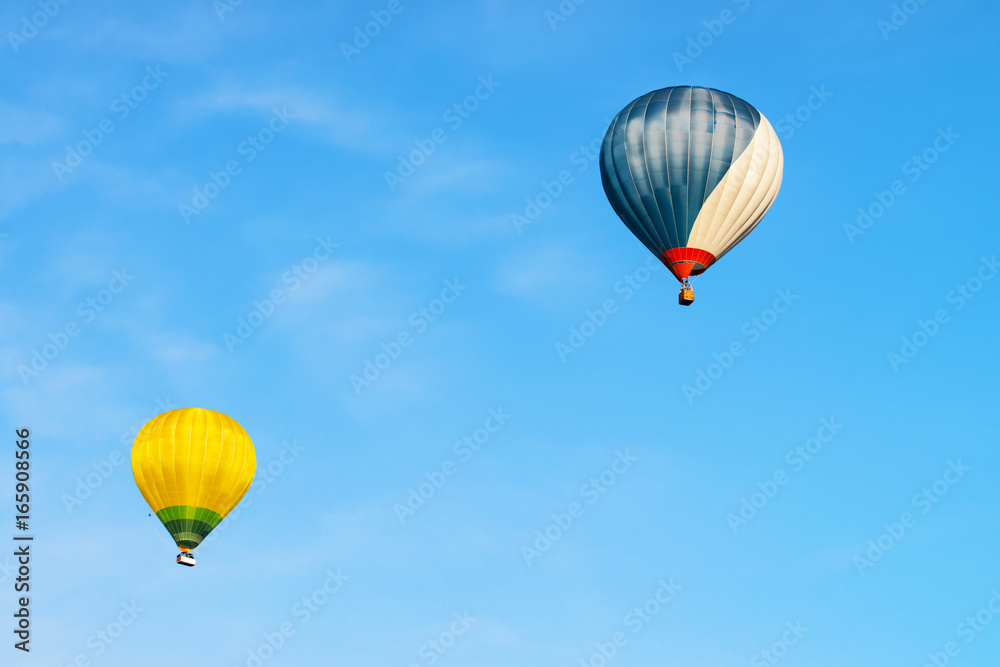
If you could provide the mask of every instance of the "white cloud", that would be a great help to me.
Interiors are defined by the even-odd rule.
[[[24,387],[14,368],[7,373],[18,386],[9,386],[2,392],[9,419],[15,423],[29,425],[37,435],[47,438],[62,439],[79,444],[92,440],[106,438],[108,442],[117,443],[121,432],[134,421],[129,410],[108,400],[108,393],[116,386],[107,367],[82,364],[73,364],[61,357],[57,357]],[[15,359],[15,364],[30,364],[30,351],[22,351]]]
[[[442,191],[459,189],[463,192],[488,193],[497,191],[502,187],[497,181],[504,168],[504,164],[494,159],[474,159],[468,160],[452,156],[447,153],[438,155],[430,154],[425,165],[416,168],[416,172],[398,187],[410,200],[419,200],[439,195]],[[398,161],[390,166],[394,169],[398,167]]]
[[[218,353],[219,346],[206,342],[195,340],[185,336],[178,336],[156,335],[153,340],[154,350],[154,356],[159,360],[172,365],[192,364],[203,362]]]
[[[557,306],[566,302],[566,294],[599,285],[597,273],[590,267],[594,263],[574,248],[566,246],[547,246],[539,248],[531,248],[508,256],[501,261],[496,272],[495,288],[500,293],[525,299],[548,306]]]
[[[373,288],[382,283],[383,273],[377,266],[356,260],[334,260],[326,263],[302,282],[299,288],[289,293],[289,302],[295,304],[313,304],[327,301],[335,295],[350,295],[362,290]],[[279,283],[280,278],[274,281]]]
[[[40,110],[0,103],[0,144],[18,144],[26,146],[34,146],[57,135],[62,130],[62,121],[56,116]]]
[[[33,201],[55,190],[57,183],[49,161],[32,160],[7,157],[0,160],[0,179],[3,183],[3,188],[0,188],[0,219],[4,219],[12,212],[26,206]]]
[[[294,117],[293,126],[306,125],[321,139],[331,144],[369,153],[384,153],[397,144],[386,132],[385,128],[392,125],[387,119],[378,117],[369,109],[348,106],[329,94],[318,94],[312,91],[282,85],[271,88],[251,87],[230,82],[221,84],[209,92],[186,100],[179,107],[182,113],[201,112],[234,112],[250,110],[270,114],[274,108],[287,109]]]
[[[72,23],[55,24],[49,28],[48,34],[55,39],[70,41],[92,50],[116,52],[122,51],[131,57],[160,62],[198,62],[221,49],[227,34],[209,3],[203,4],[199,3],[179,12],[175,6],[165,7],[162,14],[150,18],[148,9],[144,9],[144,22],[139,22],[102,12],[97,20],[88,21],[78,19]]]

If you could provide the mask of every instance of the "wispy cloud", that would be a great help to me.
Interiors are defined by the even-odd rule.
[[[0,144],[17,144],[27,146],[34,146],[40,143],[45,143],[57,135],[62,129],[63,124],[60,118],[47,112],[22,106],[16,106],[0,102]]]
[[[148,16],[148,8],[143,8],[147,16],[140,20],[101,13],[97,18],[90,21],[77,16],[74,21],[53,25],[49,31],[51,38],[76,43],[88,50],[118,53],[164,63],[201,62],[207,56],[220,50],[228,34],[219,22],[209,3],[198,3],[185,10],[174,9],[172,13],[166,11],[156,16]]]
[[[549,307],[556,307],[565,303],[567,294],[600,284],[596,272],[588,267],[593,263],[575,248],[567,246],[547,246],[538,248],[531,248],[516,252],[501,260],[496,271],[495,289],[500,293],[524,299]]]
[[[182,335],[155,335],[151,341],[154,347],[154,356],[159,360],[172,366],[193,364],[203,362],[220,352],[219,346]]]
[[[203,113],[207,114],[252,111],[270,113],[275,108],[286,108],[293,115],[295,126],[307,126],[318,138],[334,145],[368,153],[381,154],[392,150],[394,143],[386,129],[395,126],[389,118],[379,116],[368,109],[348,104],[331,94],[282,85],[271,88],[246,85],[231,81],[219,84],[210,91],[187,98],[178,105],[182,114]]]
[[[0,220],[56,189],[57,184],[48,161],[24,159],[5,157],[0,160],[0,179],[3,183],[0,193]]]
[[[73,364],[64,359],[45,369],[28,388],[11,386],[3,391],[4,402],[10,418],[16,423],[31,425],[36,435],[79,443],[101,438],[116,442],[122,429],[129,425],[131,416],[127,410],[107,400],[107,394],[116,384],[108,367],[90,364]],[[24,350],[13,359],[14,363],[25,363]],[[9,367],[7,377],[17,378],[16,370]]]
[[[384,282],[384,272],[376,265],[356,260],[345,260],[341,261],[332,261],[318,269],[315,274],[301,284],[300,288],[290,293],[288,300],[292,303],[310,304],[324,302],[332,298],[347,296],[360,290],[365,290],[373,288]]]

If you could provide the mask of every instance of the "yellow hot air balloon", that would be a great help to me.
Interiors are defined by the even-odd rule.
[[[149,421],[139,432],[134,442],[131,455],[133,475],[141,494],[174,539],[181,552],[177,557],[177,563],[193,566],[195,562],[191,553],[201,542],[237,505],[250,487],[256,470],[256,458],[252,441],[244,429],[233,419],[216,411],[198,408],[184,408],[163,413]]]

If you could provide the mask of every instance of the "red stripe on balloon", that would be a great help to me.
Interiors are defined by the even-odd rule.
[[[684,247],[668,249],[659,257],[665,266],[671,271],[680,282],[684,282],[691,275],[698,275],[707,269],[716,259],[712,253],[697,248]]]

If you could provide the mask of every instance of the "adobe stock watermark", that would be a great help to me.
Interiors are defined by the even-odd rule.
[[[339,47],[348,64],[355,57],[359,55],[391,24],[395,17],[402,13],[411,0],[389,0],[383,8],[369,11],[372,19],[361,25],[355,26],[351,42],[342,41]]]
[[[594,310],[587,310],[580,324],[569,328],[569,338],[564,342],[559,340],[555,345],[555,351],[564,365],[569,357],[575,354],[606,325],[610,316],[619,312],[619,304],[614,297],[603,300],[599,307]],[[663,263],[654,257],[649,257],[643,264],[616,282],[613,288],[615,294],[620,296],[622,303],[629,301],[651,278],[654,273],[664,271]]]
[[[790,621],[785,624],[785,630],[779,639],[774,642],[767,648],[754,655],[750,661],[751,667],[768,667],[776,664],[786,657],[790,648],[798,644],[809,630],[799,621],[792,622]]]
[[[909,512],[903,512],[897,522],[883,524],[884,532],[867,542],[867,549],[862,553],[855,555],[853,561],[861,577],[878,562],[918,524],[919,516]],[[959,460],[948,462],[948,466],[941,477],[914,495],[911,500],[912,506],[922,515],[926,515],[948,494],[952,487],[960,482],[971,469]]]
[[[438,127],[423,138],[414,140],[415,148],[406,155],[399,154],[397,168],[393,171],[385,171],[384,176],[391,192],[395,192],[396,188],[414,174],[436,151],[439,145],[443,144],[449,139],[448,130]],[[481,106],[483,102],[487,101],[503,83],[494,80],[493,74],[478,77],[478,84],[470,95],[448,107],[442,115],[442,119],[451,131],[457,131]]]
[[[570,169],[562,169],[554,176],[552,181],[541,180],[539,191],[533,196],[525,197],[525,205],[521,212],[511,214],[510,219],[518,234],[523,233],[524,229],[538,220],[547,209],[566,192],[568,187],[574,184],[577,178]],[[606,131],[602,131],[600,135],[581,145],[569,155],[568,160],[570,166],[575,168],[576,175],[582,173],[599,160],[601,147]],[[609,117],[605,122],[605,129],[612,122]]]
[[[179,203],[179,211],[184,223],[189,224],[192,217],[199,215],[231,184],[233,178],[241,174],[244,166],[254,161],[288,126],[295,117],[286,106],[281,109],[273,108],[271,118],[266,125],[240,142],[235,150],[239,157],[227,161],[223,168],[218,171],[209,170],[207,182],[194,188],[190,200]]]
[[[4,558],[2,562],[0,562],[0,584],[3,584],[12,579],[14,575],[18,573],[17,563],[8,556]]]
[[[414,516],[460,469],[460,464],[469,462],[507,422],[512,417],[501,408],[487,410],[487,417],[482,426],[477,428],[453,444],[452,451],[455,458],[444,459],[437,468],[424,474],[424,481],[415,487],[410,487],[405,502],[394,504],[393,509],[400,523],[404,525],[408,518]]]
[[[1000,591],[996,587],[990,591],[991,596],[983,606],[973,614],[969,615],[957,625],[954,632],[962,641],[966,647],[974,642],[1000,615]],[[950,640],[943,647],[941,651],[932,651],[927,654],[928,660],[923,667],[947,667],[953,659],[961,654],[963,646],[957,640]]]
[[[572,15],[576,13],[577,9],[587,1],[585,0],[561,0],[555,10],[549,9],[545,10],[544,16],[548,23],[552,31],[556,31],[561,23],[565,23]]]
[[[95,149],[102,144],[105,139],[117,129],[115,119],[109,116],[102,119],[92,128],[82,131],[83,139],[72,145],[67,145],[63,161],[56,160],[52,162],[52,168],[60,183],[63,183],[66,177],[72,174]],[[157,89],[169,73],[162,71],[161,66],[146,66],[146,73],[139,84],[114,99],[110,106],[110,111],[119,122],[126,120],[141,103],[146,100],[151,92]]]
[[[739,509],[726,515],[726,520],[733,534],[737,534],[739,529],[747,525],[777,496],[781,489],[789,484],[794,473],[801,472],[833,439],[843,429],[843,425],[837,422],[835,417],[821,419],[819,428],[814,436],[807,439],[804,444],[797,446],[786,453],[784,460],[789,469],[779,468],[765,480],[757,483],[757,490],[741,498]]]
[[[15,54],[19,53],[20,48],[38,35],[40,31],[46,27],[52,19],[58,15],[63,7],[69,4],[72,0],[40,0],[36,3],[40,10],[30,15],[23,15],[19,32],[8,31],[7,35],[8,41]]]
[[[827,101],[834,96],[834,93],[828,90],[825,84],[810,87],[810,94],[804,103],[800,105],[793,111],[778,119],[774,126],[777,133],[782,134],[781,138],[786,141],[791,139],[799,129],[812,119],[815,113],[824,107]]]
[[[951,314],[948,309],[938,308],[930,319],[917,321],[917,327],[912,333],[901,338],[901,344],[897,351],[887,352],[887,359],[893,371],[897,373],[903,365],[908,364],[939,334],[942,327],[951,322]],[[993,254],[992,258],[982,257],[980,266],[976,272],[964,282],[956,285],[946,296],[946,302],[953,305],[953,312],[961,311],[1000,271],[1000,265],[997,261],[997,256]]]
[[[704,29],[687,39],[687,45],[683,52],[677,51],[673,52],[672,59],[679,73],[683,73],[686,67],[692,64],[706,52],[726,30],[728,26],[733,24],[740,15],[727,7],[721,11],[716,18],[709,19],[702,22]],[[751,0],[730,0],[740,12],[746,11],[751,6]]]
[[[858,208],[855,224],[845,223],[843,229],[849,242],[854,244],[857,237],[862,235],[867,231],[903,196],[909,192],[903,179],[896,179],[890,183],[888,189],[874,192],[872,201],[866,206]],[[901,169],[903,176],[909,176],[909,183],[915,183],[962,137],[949,128],[938,128],[938,135],[931,144],[919,154],[913,156],[902,164]]]
[[[121,610],[114,619],[97,630],[86,638],[86,646],[89,652],[79,652],[66,667],[89,667],[92,660],[103,656],[123,635],[127,629],[131,627],[144,611],[134,600],[130,603],[121,603]]]
[[[93,496],[96,491],[104,485],[118,469],[123,467],[128,468],[127,463],[129,459],[128,455],[120,450],[113,450],[105,457],[89,465],[91,469],[85,476],[74,479],[76,483],[72,494],[63,492],[61,499],[68,513],[71,514]],[[121,434],[119,442],[123,445],[129,445],[148,419]],[[178,406],[171,404],[169,396],[165,400],[156,399],[156,411],[149,418],[170,410],[177,409]]]
[[[529,566],[546,552],[571,529],[587,510],[583,502],[575,501],[570,503],[565,512],[551,514],[552,522],[543,528],[535,531],[535,538],[533,542],[521,547],[521,553]],[[616,451],[616,457],[606,469],[583,484],[578,493],[587,505],[592,505],[605,496],[611,488],[639,459],[626,449]]]
[[[410,327],[401,331],[387,343],[382,343],[381,350],[372,357],[364,360],[363,368],[360,374],[352,374],[349,379],[356,396],[360,396],[365,388],[371,387],[382,375],[414,342],[418,336],[426,332],[432,324],[436,322],[461,295],[468,288],[457,279],[444,281],[444,287],[439,296],[424,306],[411,313],[407,320]]]
[[[892,5],[890,14],[888,20],[881,18],[875,23],[883,37],[884,41],[889,41],[891,35],[895,32],[900,31],[905,24],[926,4],[928,0],[904,0],[901,3]]]
[[[107,286],[78,304],[76,311],[77,318],[70,319],[59,329],[47,335],[48,342],[42,344],[40,350],[34,347],[31,352],[31,361],[26,365],[21,363],[17,367],[17,371],[24,385],[28,386],[30,380],[37,377],[66,350],[72,340],[79,336],[85,327],[93,323],[129,285],[136,277],[129,274],[127,268],[112,271],[112,278],[108,281]]]
[[[327,237],[317,237],[317,242],[311,253],[301,260],[295,263],[281,275],[281,287],[274,288],[261,300],[254,300],[252,309],[247,316],[238,318],[236,327],[232,333],[223,332],[223,341],[230,353],[234,353],[238,347],[250,339],[259,328],[274,315],[278,307],[286,303],[288,296],[296,291],[319,270],[320,266],[331,258],[340,245]]]
[[[253,505],[254,499],[263,495],[288,468],[299,459],[306,450],[305,446],[298,444],[296,438],[281,442],[281,448],[278,454],[265,465],[259,465],[253,481],[245,496],[233,510],[205,539],[199,546],[198,553],[203,555],[212,543],[236,521],[244,511]]]
[[[470,616],[469,611],[453,613],[453,620],[449,623],[448,627],[424,643],[417,651],[421,662],[410,663],[409,667],[420,667],[420,665],[432,666],[457,643],[458,639],[464,636],[472,627],[476,621],[475,617]]]
[[[336,571],[329,569],[324,573],[325,579],[316,589],[293,604],[290,611],[290,616],[298,621],[299,628],[306,624],[341,591],[350,577],[337,568]],[[262,633],[262,641],[256,647],[248,649],[246,660],[234,667],[259,667],[271,660],[280,649],[285,646],[288,640],[295,635],[298,629],[294,623],[286,617],[273,632]]]
[[[671,578],[669,580],[661,579],[657,582],[659,586],[650,597],[625,614],[622,623],[634,635],[640,633],[677,595],[683,588]],[[605,667],[629,641],[630,637],[624,630],[619,630],[612,633],[607,642],[595,642],[595,650],[587,657],[579,660],[580,667]]]
[[[734,340],[720,353],[713,353],[713,361],[703,368],[698,368],[695,373],[696,377],[694,384],[684,384],[681,389],[689,405],[693,405],[696,397],[702,396],[735,364],[737,359],[745,354],[749,345],[756,343],[801,297],[792,293],[790,288],[775,290],[776,297],[771,305],[744,323],[740,328],[740,333],[746,338],[746,343],[741,339]]]
[[[224,22],[227,14],[234,11],[243,4],[243,0],[213,0],[213,8],[220,22]]]

